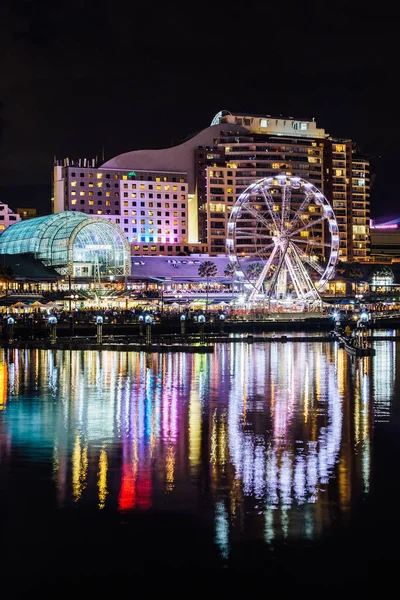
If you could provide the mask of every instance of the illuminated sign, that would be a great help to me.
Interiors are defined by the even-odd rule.
[[[136,173],[133,171],[132,171],[128,173],[128,177],[136,177]]]

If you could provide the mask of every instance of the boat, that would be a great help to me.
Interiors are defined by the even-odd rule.
[[[369,344],[365,345],[361,345],[357,342],[357,338],[353,337],[348,337],[337,331],[334,331],[334,334],[339,343],[339,347],[344,348],[349,355],[358,357],[373,356],[376,354],[376,350]]]

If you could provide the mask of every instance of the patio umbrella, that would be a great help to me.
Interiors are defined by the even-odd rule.
[[[19,301],[11,305],[12,308],[23,308],[28,306],[27,304],[21,301]]]
[[[30,303],[30,307],[35,308],[46,308],[46,305],[41,303],[42,302],[36,301],[31,304]]]

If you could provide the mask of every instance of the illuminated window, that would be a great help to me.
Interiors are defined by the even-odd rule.
[[[88,173],[88,177],[91,178],[93,178],[93,173]]]
[[[145,189],[145,185],[144,184],[140,184],[140,189],[143,190]]]
[[[129,205],[128,201],[124,201],[123,204],[123,206],[129,206]]]
[[[114,179],[118,179],[118,174],[115,174],[114,177]]]
[[[138,211],[135,210],[131,211],[131,215],[134,216],[138,215],[137,214],[137,212]]]
[[[110,201],[106,201],[105,205],[106,203],[106,206],[110,206],[111,204],[111,202]]]
[[[337,169],[335,172],[336,176],[338,176],[338,177],[343,175],[343,171],[341,169]]]
[[[170,234],[170,230],[168,229],[166,229],[165,232],[166,235],[169,235]]]
[[[148,221],[149,225],[153,225],[154,224],[154,220],[152,219],[151,219]]]
[[[102,173],[97,173],[97,179],[101,179],[102,177]]]
[[[143,224],[141,225],[146,224],[146,220],[145,219],[141,219],[141,224]]]
[[[89,191],[88,194],[89,196],[93,196],[93,192],[91,191]]]
[[[345,147],[342,145],[336,145],[335,148],[336,152],[343,152],[345,151]]]
[[[154,233],[154,229],[150,228],[149,230],[149,234],[153,234]]]
[[[103,212],[100,208],[97,212],[98,215],[99,213],[99,215],[103,214]]]
[[[122,178],[123,180],[127,180],[128,179],[127,175],[123,175]]]
[[[73,196],[77,195],[76,194],[76,191],[72,191],[71,194]]]
[[[94,205],[94,201],[93,200],[89,200],[88,203],[90,205]]]
[[[170,189],[170,185],[165,185],[164,188],[165,191],[169,191]]]
[[[161,190],[161,185],[157,185],[156,188],[157,190]]]
[[[84,196],[85,194],[85,192],[84,191],[80,191],[80,196]]]
[[[136,224],[137,222],[137,220],[136,219],[132,219],[131,222],[132,224]]]
[[[75,200],[74,198],[71,202],[72,205],[75,205],[77,202],[76,198]]]
[[[161,181],[160,177],[157,177],[155,178],[156,182],[160,182]]]
[[[279,169],[280,167],[280,163],[272,163],[271,167],[273,168],[271,169]]]
[[[138,197],[137,196],[137,194],[135,193],[131,193],[131,197],[134,198]]]
[[[123,188],[126,189],[128,189],[128,184],[126,183],[127,184],[123,184]]]
[[[110,197],[111,196],[111,192],[107,191],[106,193],[106,197]]]
[[[71,185],[72,187],[76,187],[76,181],[71,181]]]
[[[269,121],[266,119],[260,119],[260,127],[264,128],[268,127]]]
[[[92,187],[93,189],[94,185],[93,183],[89,183],[88,185],[91,189]]]

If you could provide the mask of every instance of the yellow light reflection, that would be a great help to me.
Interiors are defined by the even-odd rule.
[[[107,481],[108,461],[106,449],[102,448],[100,452],[99,463],[98,481],[99,499],[99,504],[98,502],[99,509],[104,509],[106,497],[108,493],[107,488]]]

